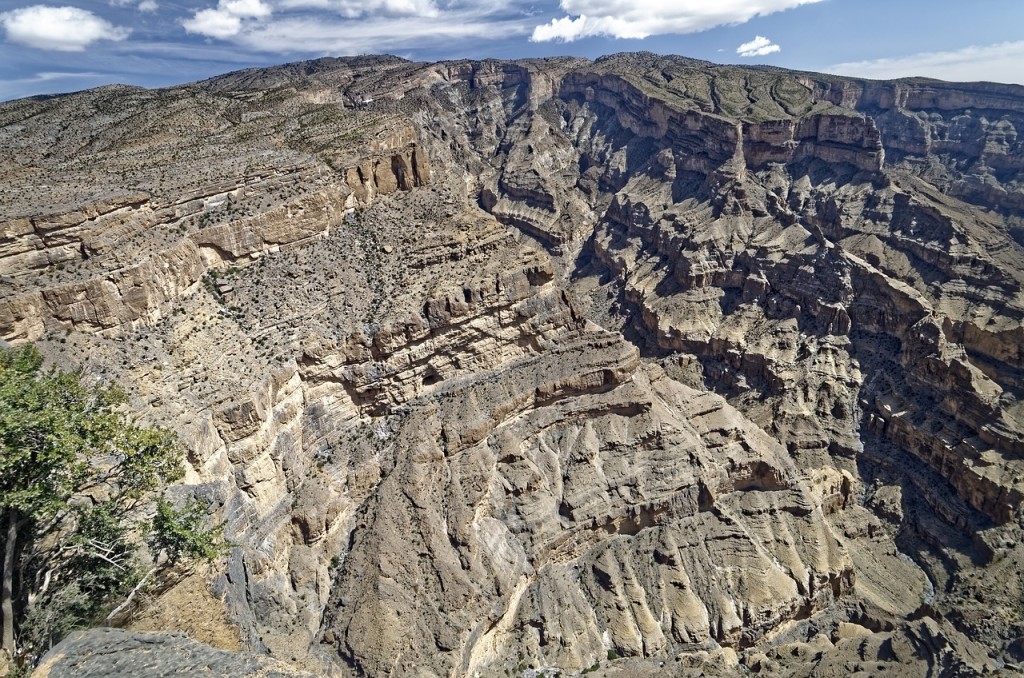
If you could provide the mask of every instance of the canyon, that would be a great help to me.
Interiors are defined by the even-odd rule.
[[[658,676],[1019,675],[1024,659],[1024,143],[1024,87],[916,79],[882,82],[637,53],[587,59],[416,63],[393,57],[330,58],[234,73],[161,91],[120,86],[0,103],[0,337],[12,344],[34,342],[52,364],[123,384],[142,420],[173,427],[188,447],[186,478],[169,496],[208,501],[232,546],[227,558],[155,593],[118,631],[86,631],[43,665],[42,675],[82,675],[99,646],[181,654],[185,632],[229,671],[350,676]]]

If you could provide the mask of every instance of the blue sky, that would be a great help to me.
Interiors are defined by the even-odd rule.
[[[45,4],[28,0],[0,0],[0,101],[35,94],[72,91],[114,82],[156,87],[197,80],[236,69],[331,55],[390,53],[416,60],[498,57],[509,58],[565,54],[595,57],[613,52],[643,50],[680,54],[722,63],[761,64],[879,78],[921,75],[950,80],[986,80],[1024,84],[1024,0],[639,0],[59,0]]]

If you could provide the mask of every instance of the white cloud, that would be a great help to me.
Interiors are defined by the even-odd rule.
[[[922,76],[951,81],[989,81],[1024,84],[1024,40],[983,46],[971,46],[953,51],[921,53],[901,57],[842,63],[832,66],[828,70],[837,74],[878,79],[890,79],[903,77]]]
[[[230,41],[242,47],[258,51],[278,53],[352,53],[386,51],[401,52],[413,48],[454,44],[466,40],[488,40],[498,36],[527,35],[534,26],[528,16],[516,7],[518,1],[496,0],[220,0],[217,6],[199,10],[182,23],[188,32]],[[247,3],[250,11],[243,15],[241,3]]]
[[[222,39],[233,37],[241,32],[241,18],[214,8],[197,11],[192,18],[183,21],[183,25],[187,32]]]
[[[309,27],[313,38],[318,43],[327,37],[325,33],[332,30],[337,33],[331,37],[336,45],[343,36],[365,44],[361,24],[350,23],[341,25],[337,19],[357,20],[381,18],[398,19],[410,17],[431,19],[440,17],[442,13],[434,0],[219,0],[217,6],[195,11],[192,17],[183,22],[186,31],[214,38],[246,41],[246,36],[258,33],[272,36],[288,34],[295,42],[285,48],[265,51],[310,51],[305,35],[295,31],[297,27]],[[458,31],[458,27],[428,25],[421,25],[419,33],[440,28],[443,34],[449,35]],[[482,13],[489,0],[468,0]],[[448,14],[458,24],[458,2],[449,2],[448,7],[457,10]],[[284,13],[286,17],[270,21],[271,14]],[[378,38],[387,37],[386,31],[374,32]]]
[[[159,7],[158,3],[154,0],[109,0],[110,6],[125,7],[135,5],[137,1],[137,9],[142,12],[155,12]]]
[[[40,83],[47,83],[47,88],[52,90],[67,91],[72,91],[95,85],[97,80],[113,81],[117,77],[111,74],[95,72],[67,72],[45,71],[27,77],[10,80],[0,80],[0,101],[5,101],[24,96],[28,96],[38,93]],[[66,83],[64,84],[49,84],[51,83]]]
[[[535,28],[530,39],[537,42],[556,40],[568,42],[591,36],[603,36],[619,38],[645,38],[651,35],[694,33],[722,25],[732,25],[744,23],[757,16],[762,16],[823,0],[561,0],[560,7],[567,15]]]
[[[26,82],[47,82],[56,80],[77,79],[95,79],[108,77],[107,74],[92,72],[39,72],[33,77],[25,79]]]
[[[0,23],[5,29],[8,41],[36,48],[63,51],[82,51],[94,42],[101,40],[121,41],[128,37],[130,29],[116,26],[88,11],[73,7],[54,7],[43,5],[37,5],[0,13]]]
[[[412,16],[432,17],[439,15],[439,10],[434,0],[280,0],[280,7],[287,9],[305,9],[310,8],[330,10],[346,18],[355,18],[369,16],[387,16],[391,17]]]
[[[736,53],[743,57],[750,57],[763,56],[781,51],[781,47],[777,44],[774,44],[769,38],[762,36],[756,36],[752,41],[742,44],[736,49]]]
[[[268,17],[271,13],[271,8],[261,0],[219,0],[218,8],[235,16],[242,18],[263,18]]]
[[[526,34],[530,27],[524,20],[497,20],[450,13],[433,17],[381,17],[353,20],[344,19],[326,20],[322,17],[281,19],[249,29],[235,38],[236,42],[251,49],[278,53],[301,52],[344,53],[350,54],[383,51],[397,52],[413,47],[447,44],[474,39],[488,39],[496,35],[508,36]]]
[[[192,18],[183,21],[183,25],[187,32],[215,38],[225,39],[233,37],[242,32],[244,20],[255,20],[268,18],[272,12],[271,7],[262,0],[219,0],[218,5],[214,8],[203,9],[196,12]]]

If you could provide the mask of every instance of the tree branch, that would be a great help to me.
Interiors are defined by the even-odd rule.
[[[139,591],[141,590],[151,576],[161,569],[162,565],[156,565],[148,571],[140,581],[132,590],[124,601],[108,614],[105,620],[109,622],[130,605]]]
[[[94,550],[86,552],[87,554],[101,559],[116,567],[122,571],[127,571],[127,569],[121,564],[102,554]]]

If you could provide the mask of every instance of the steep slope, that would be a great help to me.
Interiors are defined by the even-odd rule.
[[[1022,497],[1024,492],[1023,149],[1024,88],[915,80],[881,83],[631,53],[602,59],[416,64],[393,58],[331,59],[240,73],[165,91],[112,88],[1,105],[0,332],[8,341],[37,341],[51,359],[129,384],[135,406],[182,431],[191,449],[188,483],[175,491],[212,499],[236,548],[210,586],[246,647],[316,672],[343,675],[517,675],[532,667],[617,674],[765,671],[790,675],[947,671],[969,676],[1024,660]]]

